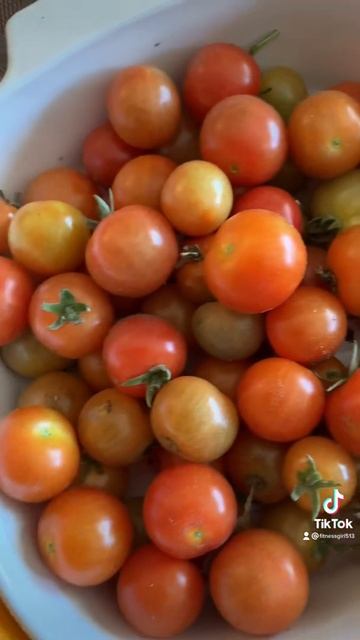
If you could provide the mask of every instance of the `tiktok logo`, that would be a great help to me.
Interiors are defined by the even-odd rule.
[[[333,496],[324,500],[323,504],[323,508],[325,512],[331,515],[336,514],[340,507],[340,502],[344,499],[344,495],[340,493],[340,492],[336,487],[333,491]]]

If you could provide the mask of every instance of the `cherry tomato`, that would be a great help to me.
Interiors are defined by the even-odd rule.
[[[283,536],[277,533],[260,529],[252,529],[241,533],[231,539],[220,552],[212,564],[210,576],[210,588],[212,597],[216,607],[228,623],[238,630],[247,634],[262,635],[272,635],[283,631],[296,621],[306,607],[309,594],[309,582],[307,570],[300,555],[293,545]]]
[[[199,137],[199,131],[196,125],[193,121],[187,114],[183,113],[179,130],[177,135],[168,145],[164,146],[160,149],[161,153],[175,162],[179,164],[200,158]]]
[[[173,284],[169,284],[162,287],[145,299],[141,307],[143,313],[157,316],[163,319],[175,327],[179,332],[183,334],[187,341],[191,344],[194,340],[192,330],[192,319],[195,307],[191,302],[182,296],[177,286]]]
[[[106,466],[88,457],[83,455],[81,459],[79,471],[78,475],[75,480],[74,484],[85,487],[100,489],[109,493],[118,498],[122,498],[126,491],[128,480],[128,475],[127,470],[119,467],[117,468]]]
[[[85,217],[80,211],[65,203],[54,201],[31,202],[20,208],[11,223],[9,230],[9,245],[12,254],[17,261],[34,273],[44,276],[54,275],[66,271],[76,270],[83,262],[85,255],[85,248],[90,236]]]
[[[26,327],[28,322],[28,309],[33,291],[33,284],[30,277],[22,267],[12,260],[4,257],[0,256],[0,315],[1,319],[0,328],[0,346],[6,345],[19,337]]]
[[[129,205],[142,205],[156,209],[160,209],[161,195],[162,189],[168,178],[175,169],[176,165],[173,161],[160,155],[148,155],[138,156],[124,165],[117,174],[112,185],[112,189],[116,208],[120,208]]]
[[[16,373],[27,378],[36,378],[52,371],[60,371],[67,368],[70,364],[70,360],[62,357],[51,351],[41,344],[30,331],[26,331],[15,340],[1,348],[1,356],[6,366]]]
[[[322,91],[303,100],[294,110],[291,116],[288,129],[290,149],[293,160],[304,174],[310,177],[324,179],[335,178],[356,167],[360,161],[360,105],[347,95],[339,91]]]
[[[289,442],[308,435],[320,422],[325,404],[325,393],[320,381],[313,372],[294,362],[281,358],[269,358],[260,361],[250,367],[245,373],[240,382],[238,389],[238,406],[241,416],[251,431],[260,437],[276,442]]]
[[[288,193],[284,190],[273,186],[261,186],[250,190],[236,198],[233,209],[235,214],[241,211],[256,209],[262,209],[275,212],[281,215],[288,223],[292,225],[301,233],[303,229],[303,221],[301,209],[295,199]]]
[[[214,164],[200,160],[194,160],[181,165],[174,170],[166,181],[161,194],[161,209],[175,229],[188,236],[197,236],[208,235],[217,229],[230,214],[233,202],[233,193],[231,185],[226,175]]]
[[[5,198],[1,196],[1,191],[0,193],[0,254],[9,254],[8,235],[9,227],[14,215],[17,210],[16,206],[9,203]]]
[[[178,257],[178,249],[175,234],[167,220],[157,210],[139,205],[132,205],[119,210],[106,218],[98,225],[87,246],[86,257],[86,262],[89,273],[101,287],[113,294],[129,297],[142,297],[153,292],[166,282],[176,264]]]
[[[214,43],[203,47],[191,58],[186,70],[183,89],[185,105],[195,119],[201,122],[212,107],[227,97],[242,94],[258,95],[260,88],[260,69],[254,58],[243,49],[233,44],[223,43]]]
[[[223,170],[233,184],[237,186],[253,186],[261,184],[271,179],[280,169],[286,158],[287,144],[285,127],[279,114],[268,104],[254,96],[237,95],[225,99],[213,107],[206,117],[201,130],[200,139],[201,154],[204,159],[217,165]]]
[[[137,148],[151,149],[169,143],[175,136],[180,125],[181,117],[181,109],[180,100],[176,86],[168,75],[163,71],[155,67],[143,65],[128,67],[118,72],[112,82],[108,93],[107,106],[109,119],[116,132],[123,140]]]
[[[333,90],[341,91],[345,93],[351,97],[355,100],[360,102],[360,82],[346,81],[341,83],[340,83],[330,88]]]
[[[275,531],[285,536],[294,546],[300,554],[308,570],[312,572],[318,569],[323,565],[327,552],[324,546],[324,541],[313,539],[311,533],[315,531],[315,527],[311,515],[300,508],[290,499],[271,506],[263,513],[260,522],[261,527]],[[308,539],[304,539],[304,534],[306,531],[310,534]]]
[[[19,397],[18,402],[18,407],[42,406],[54,409],[66,417],[72,425],[76,425],[82,408],[90,396],[90,391],[85,382],[75,375],[65,372],[50,372],[38,378],[32,382],[23,390]]]
[[[195,250],[196,259],[192,260],[190,255],[189,261],[185,261],[176,271],[176,278],[177,284],[183,296],[190,301],[196,304],[202,304],[214,299],[207,286],[204,278],[203,259],[210,247],[211,242],[214,236],[210,235],[195,239],[194,238],[186,242],[183,248],[182,253],[188,254]]]
[[[323,481],[331,481],[337,484],[339,490],[345,498],[341,501],[341,507],[345,506],[352,498],[355,492],[357,481],[356,466],[349,454],[338,444],[329,438],[318,436],[312,436],[297,441],[291,446],[286,455],[283,467],[283,480],[289,494],[302,482],[302,475],[309,467],[309,457],[312,459]],[[307,491],[296,503],[306,511],[312,511],[313,507],[311,497]],[[326,498],[333,498],[333,487],[319,488],[320,508]]]
[[[187,354],[186,342],[182,334],[166,321],[158,317],[144,314],[140,314],[125,318],[117,323],[110,331],[105,341],[103,354],[107,371],[115,386],[125,393],[139,397],[146,397],[147,391],[154,392],[164,382],[169,379],[169,375],[175,377],[181,373],[185,366]],[[128,386],[123,384],[139,376],[145,378],[135,381],[134,385]]]
[[[307,97],[308,93],[303,79],[300,74],[291,68],[283,66],[277,66],[262,72],[261,77],[260,96],[268,103],[274,107],[287,123],[296,105]]]
[[[66,418],[54,410],[44,407],[37,406],[17,409],[1,420],[0,427],[0,488],[7,495],[17,500],[32,503],[41,502],[49,499],[61,492],[73,481],[78,470],[80,454],[73,428]]]
[[[307,265],[304,277],[302,283],[303,285],[315,287],[325,287],[325,280],[321,277],[321,273],[325,271],[326,267],[326,251],[320,247],[312,246],[307,246]]]
[[[205,594],[204,582],[200,572],[190,561],[172,558],[162,552],[152,545],[148,545],[139,549],[127,560],[120,573],[117,589],[117,597],[121,613],[125,619],[139,634],[159,638],[167,638],[185,631],[194,623],[200,614],[204,602]]]
[[[12,616],[3,603],[4,602],[0,602],[0,633],[4,640],[29,640],[29,636],[27,636],[23,630]]]
[[[268,339],[276,354],[284,358],[305,364],[314,363],[328,358],[338,350],[345,339],[347,331],[347,318],[344,308],[337,298],[329,292],[320,288],[303,286],[298,288],[283,304],[267,314],[266,321],[266,330]]]
[[[78,423],[78,433],[81,444],[89,455],[94,459],[108,466],[114,467],[125,466],[133,463],[139,459],[145,450],[151,443],[153,439],[149,418],[145,410],[138,400],[129,397],[115,389],[110,388],[99,392],[87,401],[81,411]]]
[[[228,396],[231,400],[236,401],[236,393],[239,382],[249,365],[249,363],[245,361],[234,361],[230,362],[222,360],[209,356],[205,356],[198,363],[194,370],[194,375],[209,381],[223,393]]]
[[[144,509],[144,518],[146,529],[151,540],[160,550],[175,558],[190,559],[204,554],[220,546],[227,540],[234,530],[237,514],[237,504],[233,490],[225,478],[213,468],[207,465],[186,464],[162,471],[152,482],[145,496]]]
[[[332,180],[322,183],[315,188],[311,202],[311,213],[313,217],[328,218],[334,218],[339,227],[345,229],[351,226],[360,224],[360,170],[356,169]]]
[[[85,487],[77,487],[68,490],[55,498],[45,508],[40,518],[38,528],[38,543],[40,554],[51,571],[66,582],[78,586],[93,586],[103,583],[116,574],[123,564],[131,548],[133,533],[131,522],[127,510],[121,502],[107,492]]]
[[[26,188],[23,198],[23,203],[29,203],[41,201],[59,201],[65,203],[82,212],[86,217],[94,219],[98,218],[98,211],[96,202],[94,196],[96,193],[96,188],[93,182],[89,178],[78,171],[67,167],[58,167],[43,172],[31,181]]]
[[[360,243],[360,225],[346,229],[346,230],[338,234],[336,238],[332,241],[327,254],[327,264],[329,268],[333,273],[336,279],[337,289],[337,295],[343,304],[349,315],[360,316],[360,292],[358,276],[360,268],[360,253],[359,249]]]
[[[78,364],[79,372],[85,381],[93,391],[100,391],[110,387],[111,385],[110,379],[107,373],[102,355],[102,350],[99,350],[86,355],[79,359]]]
[[[110,187],[116,175],[123,165],[138,155],[139,151],[119,138],[109,123],[106,122],[90,132],[83,143],[82,154],[82,158],[84,166],[89,176],[94,182],[106,187]]]
[[[205,352],[213,356],[226,361],[240,360],[251,356],[258,351],[264,339],[264,324],[262,316],[254,314],[250,315],[237,313],[228,309],[217,302],[208,302],[198,308],[193,315],[192,322],[193,333],[198,343]]]
[[[261,210],[250,210],[233,216],[223,224],[221,228],[215,235],[204,261],[205,280],[210,290],[221,304],[239,313],[260,313],[271,309],[283,303],[295,290],[303,278],[306,266],[306,248],[297,230],[276,214]]]
[[[66,358],[80,358],[100,347],[112,324],[114,318],[113,309],[107,295],[87,275],[79,273],[68,273],[56,275],[43,282],[37,289],[32,298],[30,308],[30,322],[32,330],[39,341],[56,353]]]
[[[345,380],[347,377],[347,369],[343,363],[335,357],[332,357],[328,359],[318,363],[311,367],[313,371],[321,381],[325,390],[332,386],[333,384],[341,379]]]
[[[337,388],[328,395],[326,404],[325,415],[326,423],[333,438],[338,442],[349,452],[355,456],[360,456],[360,370],[357,370],[343,385]]]
[[[249,433],[240,432],[234,444],[225,457],[225,472],[234,486],[247,496],[252,488],[254,499],[266,504],[278,502],[286,497],[287,493],[283,483],[281,474],[286,448],[281,444],[269,442]]]
[[[206,380],[192,376],[182,376],[169,382],[160,390],[155,398],[150,415],[152,427],[156,438],[164,448],[179,455],[192,462],[206,463],[218,459],[230,448],[234,441],[238,430],[238,418],[235,406],[231,400]]]

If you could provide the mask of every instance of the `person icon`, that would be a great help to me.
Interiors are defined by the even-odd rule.
[[[309,533],[308,531],[304,531],[303,540],[304,541],[310,541]]]

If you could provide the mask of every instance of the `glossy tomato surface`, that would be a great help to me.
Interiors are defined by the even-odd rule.
[[[0,347],[8,344],[20,336],[27,326],[28,322],[28,310],[34,287],[32,280],[26,271],[13,260],[0,256],[0,315],[1,319],[0,330]]]
[[[235,200],[233,208],[234,213],[251,209],[262,209],[275,212],[282,216],[289,224],[292,224],[301,234],[303,229],[303,216],[299,205],[295,199],[286,191],[277,187],[265,185],[251,189],[237,197]]]
[[[360,456],[360,372],[358,369],[343,385],[329,393],[327,399],[325,413],[325,417],[328,428],[333,438],[347,450],[351,454],[355,456]]]

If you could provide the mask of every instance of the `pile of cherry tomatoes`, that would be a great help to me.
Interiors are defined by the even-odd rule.
[[[145,64],[122,69],[113,78],[106,98],[108,121],[89,133],[82,147],[84,172],[69,167],[49,168],[27,184],[17,205],[0,201],[0,341],[2,358],[7,367],[30,381],[20,394],[17,407],[0,422],[0,490],[9,497],[28,503],[46,503],[39,520],[37,543],[42,558],[55,575],[78,587],[95,586],[116,576],[118,606],[124,619],[142,635],[161,638],[180,634],[200,616],[207,594],[224,619],[238,630],[259,636],[277,633],[294,623],[308,604],[309,573],[323,564],[329,545],[314,539],[302,540],[337,487],[342,505],[351,513],[357,490],[357,459],[360,454],[360,376],[355,342],[349,369],[335,355],[346,341],[354,339],[360,311],[360,83],[348,83],[309,96],[303,80],[295,70],[280,66],[261,72],[253,55],[275,32],[247,51],[236,45],[217,43],[202,47],[189,61],[180,91],[165,71]],[[154,475],[142,493],[129,489],[141,465]]]

